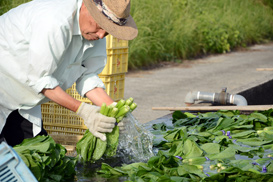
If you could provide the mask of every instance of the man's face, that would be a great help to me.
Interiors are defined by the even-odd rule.
[[[108,33],[98,25],[89,13],[83,2],[81,9],[80,10],[79,22],[80,30],[82,34],[83,37],[88,40],[96,40],[101,39],[107,35],[108,35]]]

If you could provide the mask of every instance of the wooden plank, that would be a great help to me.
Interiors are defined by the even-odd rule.
[[[273,105],[250,105],[248,106],[199,106],[181,107],[152,107],[153,110],[166,110],[173,111],[177,110],[190,111],[209,111],[226,110],[233,110],[250,111],[261,111],[271,109],[273,109]]]
[[[70,135],[54,134],[49,134],[53,139],[55,142],[63,145],[71,145],[76,146],[77,142],[84,136],[82,135]]]
[[[67,152],[72,152],[76,150],[76,146],[68,145],[62,145],[66,148]]]
[[[256,71],[273,71],[273,68],[256,68]]]

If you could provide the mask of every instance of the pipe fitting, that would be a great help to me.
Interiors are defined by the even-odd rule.
[[[202,100],[214,102],[215,97],[215,93],[204,92],[198,91],[190,91],[192,92],[188,92],[185,98],[185,102],[187,106],[188,105],[194,104],[195,101]]]
[[[196,98],[197,100],[197,91],[191,91],[187,93],[185,99],[185,103],[188,105],[194,104],[195,100]]]
[[[247,101],[243,96],[239,95],[230,95],[230,102],[229,100],[230,104],[233,104],[239,106],[244,106],[248,105]]]
[[[196,101],[201,100],[215,103],[219,103],[223,105],[232,104],[239,106],[245,106],[247,105],[247,101],[243,96],[239,95],[234,95],[227,93],[226,92],[226,88],[223,88],[221,92],[219,93],[215,93],[196,91],[192,91],[188,92],[185,98],[185,104],[188,106],[192,105]]]

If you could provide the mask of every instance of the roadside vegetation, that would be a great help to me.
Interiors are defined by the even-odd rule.
[[[259,43],[264,43],[273,40],[273,0],[179,0],[173,0],[169,1],[163,0],[152,1],[138,0],[132,0],[132,13],[139,29],[139,36],[134,40],[129,42],[129,68],[134,69],[148,67],[163,61],[173,61],[180,62],[184,59],[189,59],[209,54],[222,53],[226,53],[239,47],[245,47],[252,44]]]
[[[18,6],[19,5],[27,2],[31,0],[0,0],[0,15],[4,14],[5,13],[11,9]]]
[[[139,34],[137,38],[129,42],[129,69],[140,69],[158,64],[162,61],[171,61],[180,62],[186,59],[192,59],[201,56],[218,53],[227,53],[239,47],[246,47],[253,44],[260,43],[265,43],[273,40],[273,0],[178,0],[160,0],[154,1],[136,0],[132,0],[131,9],[131,13],[135,20],[139,29]],[[0,0],[0,15],[14,7],[30,0]]]

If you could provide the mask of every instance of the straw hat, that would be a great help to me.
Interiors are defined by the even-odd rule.
[[[130,14],[130,0],[83,0],[86,7],[93,18],[97,23],[97,24],[110,34],[119,39],[127,40],[131,40],[135,38],[137,36],[138,32],[137,27],[131,15]]]

